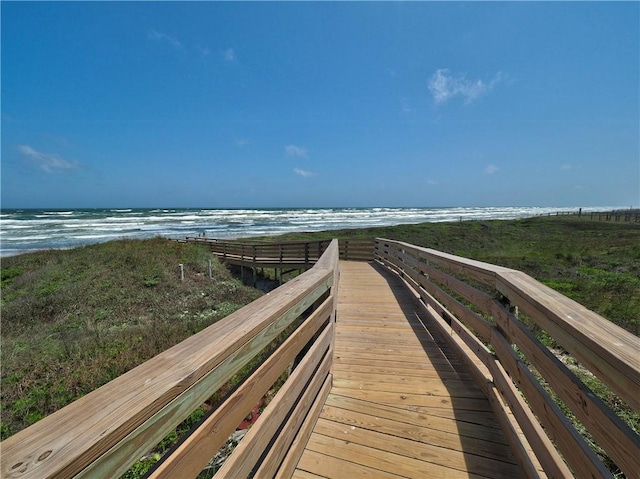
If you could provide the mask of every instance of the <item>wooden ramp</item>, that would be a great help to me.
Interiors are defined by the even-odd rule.
[[[469,477],[513,478],[521,475],[507,443],[487,400],[450,350],[430,329],[428,321],[399,279],[374,264],[359,262],[341,262],[333,378],[333,386],[295,472],[294,478],[338,478],[379,477],[446,478]]]

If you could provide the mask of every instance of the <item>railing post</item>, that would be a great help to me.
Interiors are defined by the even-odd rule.
[[[253,245],[252,248],[252,261],[253,281],[253,285],[251,285],[255,288],[257,284],[257,245]]]

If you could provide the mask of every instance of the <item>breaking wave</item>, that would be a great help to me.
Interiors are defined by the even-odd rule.
[[[228,239],[232,238],[274,235],[291,232],[315,231],[397,225],[414,223],[498,219],[511,219],[543,215],[560,211],[576,211],[576,208],[536,207],[463,207],[441,208],[309,208],[287,209],[104,209],[50,210],[3,210],[0,214],[0,257],[36,250],[69,248],[121,238],[148,238],[157,236],[175,239],[204,234],[208,237]],[[583,208],[583,212],[612,210],[616,207]]]

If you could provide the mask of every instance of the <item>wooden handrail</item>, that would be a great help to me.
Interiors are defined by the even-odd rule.
[[[268,366],[258,370],[266,376],[254,375],[248,379],[252,392],[244,402],[246,410],[234,409],[234,414],[226,417],[223,425],[214,425],[208,440],[223,443],[236,425],[229,417],[242,419],[271,384],[270,380],[279,376],[305,347],[309,338],[313,338],[313,344],[300,362],[297,383],[304,382],[297,390],[303,396],[310,387],[317,389],[328,380],[328,367],[317,367],[320,362],[330,364],[337,282],[338,244],[333,240],[316,266],[277,289],[60,410],[2,442],[0,476],[4,478],[93,477],[118,477],[211,396],[235,374],[305,312],[315,310],[296,331],[291,341],[285,341],[269,358]],[[295,398],[282,396],[268,407],[285,410]],[[247,392],[240,387],[230,401],[236,402]],[[211,459],[197,454],[198,461]]]
[[[245,266],[254,267],[266,264],[270,265],[283,264],[299,265],[303,269],[311,266],[320,258],[330,242],[329,240],[299,241],[279,242],[240,240],[232,241],[198,237],[187,237],[185,241],[207,245],[214,254],[224,261],[228,261]],[[340,260],[373,261],[374,240],[368,239],[348,239],[339,241]]]
[[[295,365],[286,382],[220,472],[220,476],[288,476],[293,471],[330,387],[339,276],[338,259],[366,259],[375,256],[375,260],[403,278],[461,358],[490,401],[526,477],[537,477],[537,462],[550,477],[612,477],[548,392],[551,388],[628,478],[640,470],[640,437],[578,379],[529,329],[530,322],[541,327],[636,411],[640,410],[640,339],[589,310],[518,271],[396,241],[379,239],[374,243],[303,242],[272,244],[205,241],[215,246],[221,257],[238,257],[254,264],[261,258],[284,264],[293,259],[289,252],[315,266],[279,288],[1,443],[0,474],[1,478],[118,477],[286,330],[289,335],[242,383],[208,413],[207,417],[162,459],[148,475],[153,478],[190,477],[197,475],[244,417],[284,371]]]
[[[557,449],[574,473],[581,477],[611,476],[608,471],[575,430],[568,419],[551,398],[527,364],[531,364],[618,466],[630,477],[640,471],[640,437],[579,380],[551,351],[539,342],[518,315],[509,309],[515,307],[546,332],[630,406],[635,411],[640,411],[640,339],[584,307],[519,271],[468,259],[397,241],[376,239],[376,259],[402,276],[421,298],[428,310],[441,319],[440,325],[461,349],[479,359],[482,364],[477,370],[477,378],[487,384],[485,391],[492,395],[491,385],[495,385],[518,419],[519,424],[544,467],[553,476],[567,474],[553,446]],[[490,294],[468,284],[469,279],[490,287]],[[534,412],[544,429],[533,423],[529,411]],[[484,344],[489,344],[494,348],[492,353]],[[522,394],[528,400],[528,407],[522,400]]]

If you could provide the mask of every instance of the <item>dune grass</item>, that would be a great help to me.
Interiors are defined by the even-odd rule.
[[[207,271],[210,254],[205,248],[161,239],[110,242],[64,251],[45,251],[2,259],[2,345],[1,410],[3,439],[109,381],[259,297],[261,293],[233,278],[226,268],[214,260],[211,280]],[[184,281],[180,281],[179,264],[184,264]]]
[[[345,239],[371,239],[379,237],[397,240],[511,268],[520,270],[576,301],[636,335],[640,335],[640,223],[591,220],[587,217],[569,216],[553,216],[511,220],[504,220],[427,223],[374,228],[352,229],[318,233],[297,233],[280,236],[278,240]]]
[[[379,237],[401,241],[520,270],[594,311],[621,327],[636,335],[640,335],[640,223],[632,222],[600,221],[578,216],[540,217],[503,221],[473,221],[453,223],[432,223],[303,234],[288,234],[278,240],[345,239],[371,239]],[[611,392],[603,383],[568,356],[562,356],[570,361],[569,368],[625,422],[636,432],[640,434],[640,412],[634,411]],[[588,443],[617,479],[626,477],[600,447],[564,403],[558,400],[559,405]],[[536,335],[548,347],[561,350],[553,339],[543,331],[536,330]]]
[[[1,438],[6,438],[236,310],[260,296],[261,292],[245,286],[214,259],[211,280],[206,267],[211,255],[205,247],[156,238],[152,240],[123,240],[63,251],[44,251],[2,259],[1,276],[2,336],[1,361]],[[268,239],[272,241],[330,239],[367,239],[385,237],[521,270],[575,300],[636,335],[640,335],[640,223],[596,221],[585,218],[561,216],[502,221],[473,221],[450,223],[431,223],[284,235]],[[622,407],[618,412],[631,424],[637,424],[640,416]],[[179,264],[184,264],[185,280],[180,282]]]

